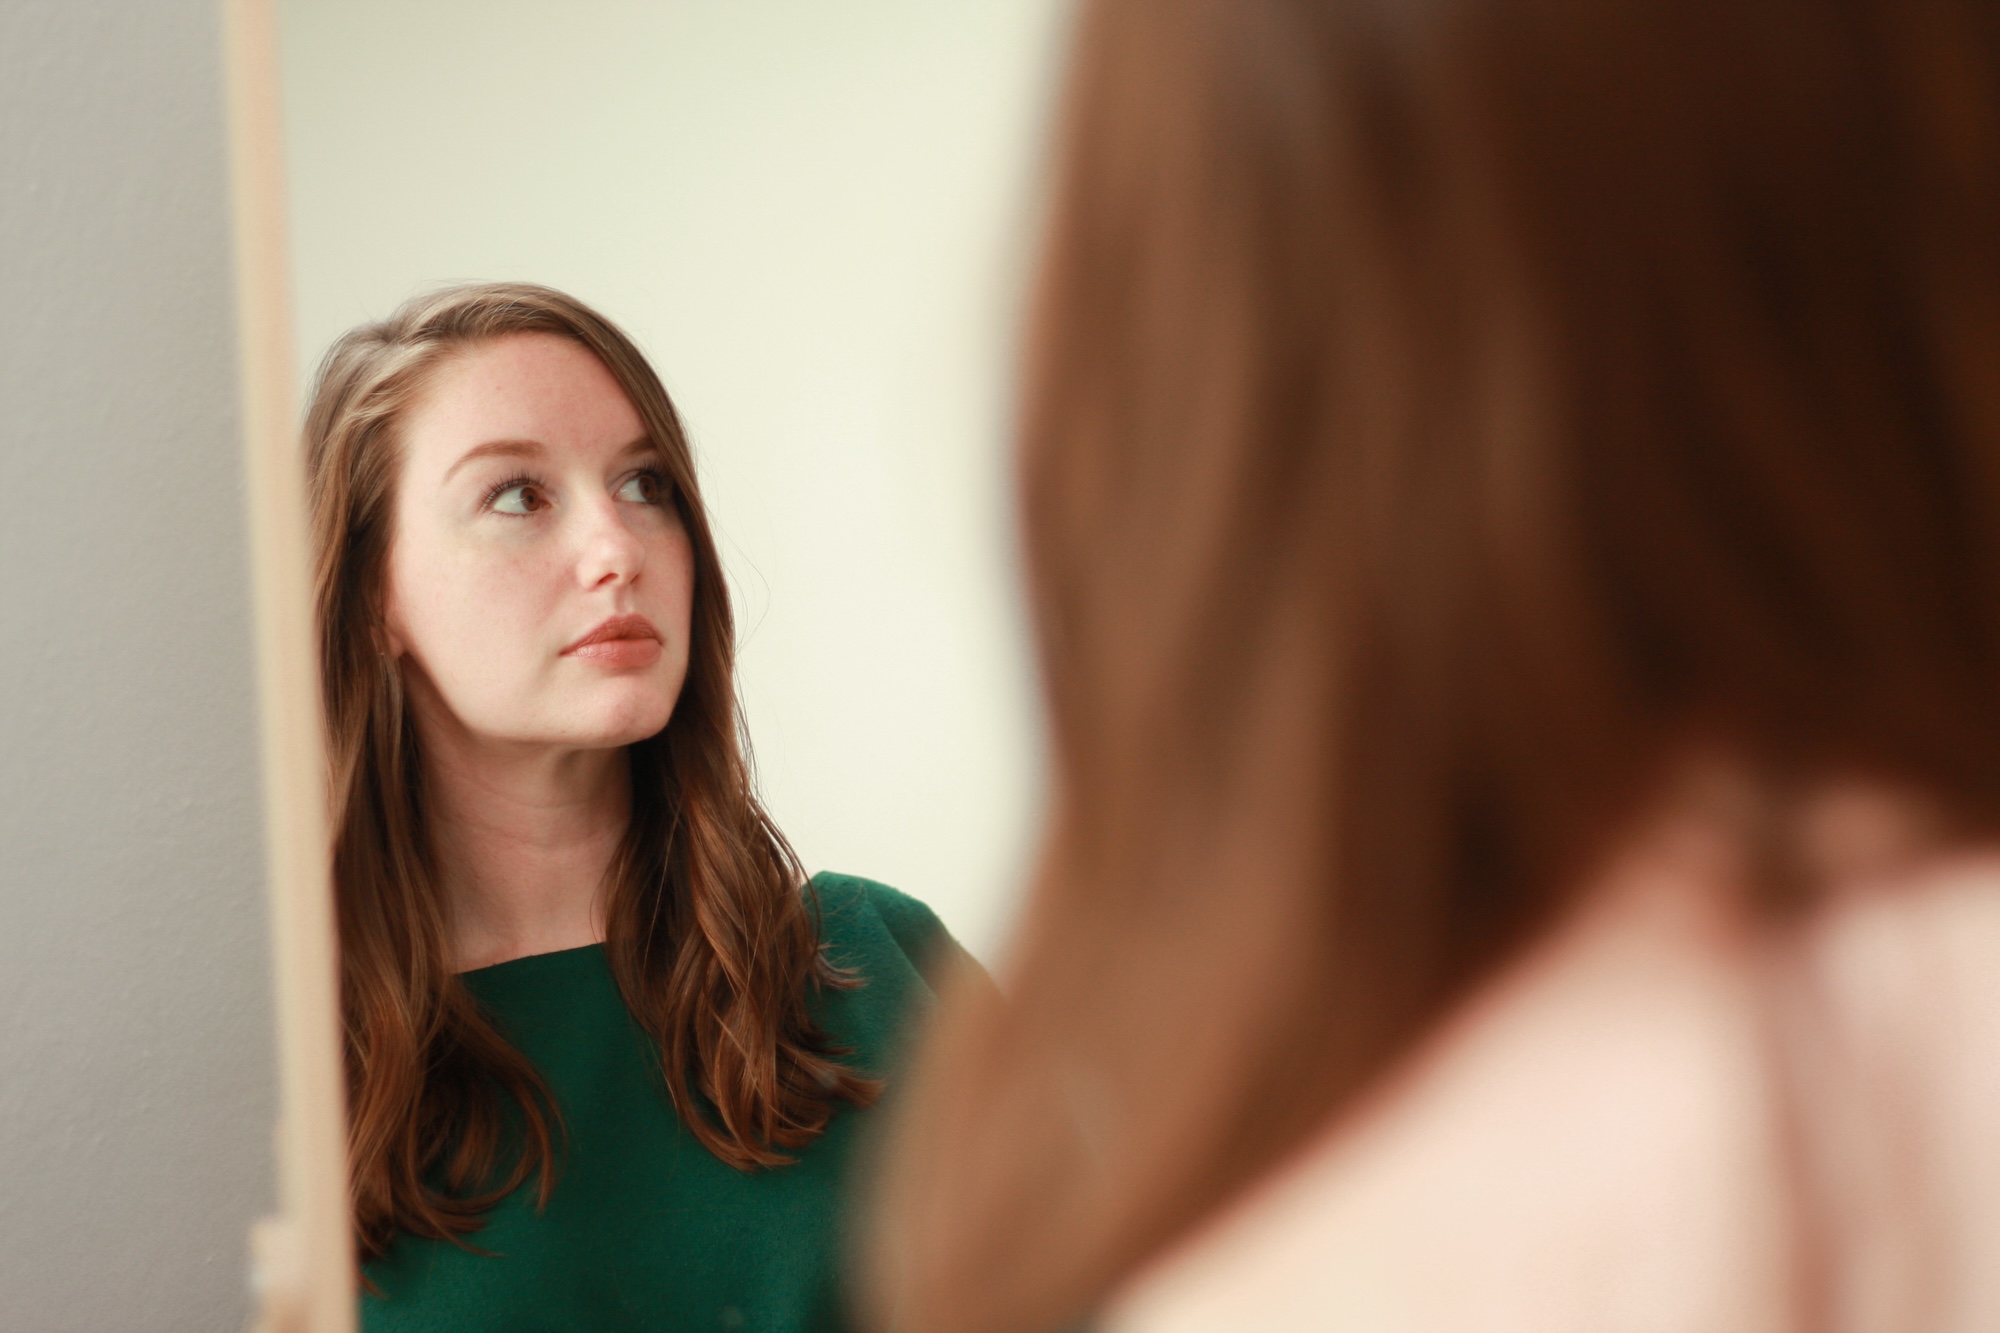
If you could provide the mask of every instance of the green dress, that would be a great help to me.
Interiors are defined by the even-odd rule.
[[[536,1213],[533,1182],[499,1203],[470,1241],[488,1254],[404,1234],[364,1271],[381,1293],[361,1298],[362,1333],[520,1333],[733,1330],[797,1333],[844,1329],[839,1271],[847,1220],[847,1178],[866,1113],[841,1105],[827,1129],[787,1166],[744,1173],[717,1160],[682,1126],[667,1097],[653,1048],[625,1009],[600,944],[506,962],[464,974],[464,980],[510,1040],[540,1070],[564,1117],[569,1143],[547,1208]],[[815,1014],[851,1064],[874,1077],[892,1073],[908,1025],[931,1005],[931,979],[959,948],[926,906],[885,886],[854,877],[824,874],[814,877],[828,955],[865,984],[820,995]]]

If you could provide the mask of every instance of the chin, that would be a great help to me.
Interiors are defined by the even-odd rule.
[[[582,715],[575,718],[574,732],[583,743],[594,748],[610,748],[626,746],[649,738],[665,728],[672,715],[675,697],[655,691],[631,691],[623,697],[596,701],[597,706],[582,710]]]

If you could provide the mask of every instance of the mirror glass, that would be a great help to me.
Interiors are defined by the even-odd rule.
[[[281,0],[279,12],[300,392],[334,337],[428,287],[463,280],[529,280],[568,290],[621,324],[653,359],[688,426],[732,586],[741,637],[739,676],[764,799],[808,866],[867,875],[922,897],[974,954],[991,962],[1018,887],[1038,775],[1030,670],[1015,586],[1006,451],[1014,346],[1067,7],[1058,0],[690,0],[552,5],[503,0]]]

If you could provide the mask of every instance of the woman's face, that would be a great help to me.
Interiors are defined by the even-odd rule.
[[[663,468],[637,412],[606,368],[581,345],[551,334],[515,334],[472,346],[444,363],[403,419],[401,465],[382,605],[388,649],[400,662],[420,720],[461,730],[467,740],[507,745],[600,748],[628,745],[666,726],[688,669],[694,555]]]

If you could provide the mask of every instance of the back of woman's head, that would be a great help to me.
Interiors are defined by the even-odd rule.
[[[1008,971],[1009,1006],[966,1005],[939,1033],[905,1127],[878,1251],[887,1302],[927,1331],[1046,1327],[1072,1315],[1329,1119],[1492,967],[1549,924],[1689,745],[1725,748],[1774,800],[1825,775],[1866,777],[1922,793],[1963,837],[2000,829],[2000,33],[2000,12],[1982,0],[1101,0],[1086,6],[1071,73],[1063,155],[1028,355],[1020,473],[1028,568],[1053,737],[1054,803],[1039,873]],[[1776,862],[1754,910],[1776,913],[1814,890]]]

